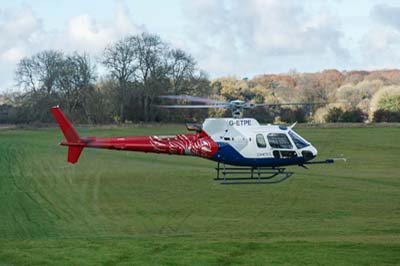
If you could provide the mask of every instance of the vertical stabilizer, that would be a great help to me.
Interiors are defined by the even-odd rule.
[[[81,142],[81,140],[79,136],[75,130],[72,125],[58,106],[51,108],[51,111],[56,120],[60,127],[65,137],[68,142],[76,143]]]
[[[52,113],[60,127],[67,141],[66,143],[62,141],[61,145],[65,145],[68,146],[68,162],[73,164],[77,162],[83,149],[85,145],[72,125],[58,106],[56,107],[52,107],[51,110]]]

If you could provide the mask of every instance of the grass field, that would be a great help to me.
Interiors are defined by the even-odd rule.
[[[400,128],[298,128],[298,132],[319,148],[320,159],[344,155],[349,161],[328,165],[312,166],[310,170],[294,167],[296,174],[283,183],[276,185],[221,186],[213,181],[215,163],[198,158],[85,149],[77,165],[67,165],[66,160],[66,148],[56,144],[64,138],[58,129],[24,130],[0,130],[0,266],[11,265],[400,265]],[[83,135],[111,136],[116,135],[138,135],[185,132],[183,126],[165,126],[160,127],[97,129],[91,130],[83,128],[77,130]]]

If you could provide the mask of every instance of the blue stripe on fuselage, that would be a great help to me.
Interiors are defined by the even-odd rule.
[[[298,165],[303,163],[306,161],[303,157],[287,158],[245,158],[228,143],[217,142],[219,149],[210,159],[216,161],[231,165],[244,166],[252,166],[269,167],[291,165]]]

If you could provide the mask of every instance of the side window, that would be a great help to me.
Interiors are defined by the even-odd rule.
[[[257,146],[260,148],[266,148],[266,142],[264,136],[261,134],[257,134],[256,137]]]
[[[272,148],[285,149],[292,149],[292,145],[290,141],[286,135],[285,134],[277,133],[271,133],[267,135],[267,138],[269,143]]]

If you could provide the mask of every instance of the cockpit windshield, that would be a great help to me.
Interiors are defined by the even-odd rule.
[[[310,145],[310,144],[301,137],[298,134],[291,130],[290,132],[289,130],[289,134],[297,148],[300,149],[301,149]]]

